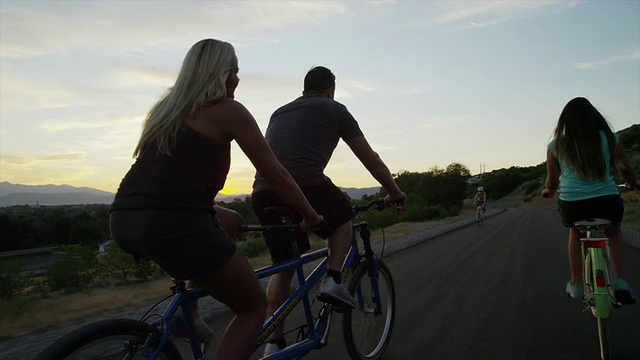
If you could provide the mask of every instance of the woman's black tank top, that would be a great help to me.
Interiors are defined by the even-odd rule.
[[[171,155],[160,153],[154,145],[141,154],[121,182],[110,211],[130,209],[170,209],[203,212],[211,212],[214,198],[223,187],[229,170],[230,162],[230,143],[221,144],[206,137],[187,126],[183,126],[179,132],[174,146],[171,150]]]

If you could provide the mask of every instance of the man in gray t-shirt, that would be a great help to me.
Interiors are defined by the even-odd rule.
[[[401,209],[406,207],[406,196],[398,187],[386,165],[371,148],[355,120],[346,107],[334,100],[335,86],[335,77],[329,69],[319,66],[311,69],[305,77],[303,95],[278,109],[272,114],[265,136],[275,155],[296,181],[314,209],[324,217],[326,226],[314,232],[319,236],[328,240],[329,255],[327,275],[321,283],[318,299],[338,305],[355,307],[355,300],[341,284],[341,268],[350,243],[352,228],[350,203],[339,188],[323,173],[340,139],[344,140],[365,167],[387,192],[385,203]],[[287,206],[270,188],[262,176],[256,172],[252,196],[252,206],[261,223],[266,224],[270,221],[264,211],[267,206]],[[294,273],[293,269],[272,275],[267,289],[268,303],[268,316],[289,296],[290,283]],[[290,242],[270,238],[266,233],[265,239],[274,262],[284,261],[292,257]],[[272,333],[270,342],[265,349],[265,356],[286,346],[282,324]],[[302,252],[309,249],[308,238],[304,234],[297,245]]]
[[[300,187],[318,185],[324,183],[327,178],[324,174],[324,169],[328,163],[340,139],[348,143],[351,139],[364,136],[358,124],[345,106],[327,97],[312,93],[300,97],[276,110],[271,117],[265,136],[270,146],[283,166],[289,171]],[[254,192],[270,189],[263,177],[258,172],[253,187]]]

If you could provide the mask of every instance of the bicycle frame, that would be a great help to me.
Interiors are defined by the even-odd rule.
[[[330,314],[333,309],[331,305],[324,303],[317,320],[313,317],[309,292],[321,280],[327,269],[326,266],[328,251],[327,247],[307,254],[297,255],[291,260],[282,262],[256,270],[256,275],[261,279],[283,271],[294,268],[298,279],[298,286],[289,297],[265,322],[256,348],[266,341],[275,328],[282,323],[297,305],[302,301],[309,338],[291,345],[286,348],[262,359],[267,360],[289,359],[300,357],[312,350],[326,345],[330,324]],[[358,264],[361,257],[357,242],[356,229],[366,230],[368,223],[362,222],[353,225],[353,229],[350,247],[343,265],[343,279],[345,279],[349,269],[353,268]],[[318,265],[305,277],[303,265],[318,259],[322,259]],[[371,251],[372,259],[376,258],[366,240],[365,243],[365,253],[367,247]],[[362,294],[355,294],[361,307],[362,301]],[[378,300],[377,305],[379,311],[380,304]],[[379,296],[376,288],[376,296]]]
[[[162,314],[160,319],[155,320],[150,324],[163,330],[162,337],[158,343],[162,345],[154,348],[152,352],[148,355],[148,359],[156,359],[162,351],[165,343],[170,340],[171,333],[170,326],[174,316],[177,311],[182,311],[185,320],[188,337],[193,359],[205,359],[205,355],[208,343],[204,342],[202,347],[197,346],[198,342],[195,335],[195,331],[192,325],[192,313],[190,304],[198,299],[207,295],[201,288],[194,288],[186,290],[184,282],[180,282],[172,287],[171,289],[175,295],[172,300]]]
[[[599,234],[594,234],[592,230],[587,230],[587,237],[581,238],[582,261],[584,292],[584,302],[594,309],[593,313],[595,317],[604,319],[608,318],[612,311],[615,302],[615,298],[612,293],[612,284],[607,262],[609,251],[609,239]]]
[[[283,360],[301,357],[311,351],[326,345],[330,324],[330,315],[332,311],[332,305],[324,303],[316,320],[312,313],[312,302],[309,295],[314,286],[318,284],[327,270],[326,265],[328,253],[327,247],[305,254],[296,254],[292,260],[288,260],[255,270],[256,276],[261,279],[289,269],[295,269],[299,285],[288,298],[265,322],[254,351],[265,342],[277,326],[282,323],[297,305],[302,301],[307,328],[309,332],[306,339],[291,345],[278,352],[263,358],[265,360]],[[190,346],[194,359],[203,359],[206,352],[206,344],[199,348],[195,331],[192,324],[192,315],[190,304],[198,299],[207,295],[202,289],[196,288],[186,290],[182,281],[171,288],[175,295],[159,319],[154,320],[151,324],[163,330],[162,337],[158,342],[158,346],[147,357],[154,360],[160,353],[166,342],[170,340],[170,325],[174,315],[178,311],[183,311]],[[353,269],[365,258],[373,260],[367,261],[369,273],[375,275],[378,270],[378,261],[372,249],[369,239],[368,222],[362,221],[353,224],[351,243],[343,267],[343,279],[345,279],[349,269]],[[376,308],[372,310],[377,314],[381,312],[380,296],[377,282],[372,280],[376,300]],[[305,276],[304,265],[318,259],[322,259],[310,273]],[[360,253],[356,232],[358,228],[364,241],[364,254]],[[245,226],[243,231],[260,231],[265,230],[266,226]],[[358,292],[355,296],[361,309],[363,306],[362,293]]]
[[[602,219],[589,219],[574,223],[574,226],[587,236],[581,238],[583,293],[583,300],[597,320],[601,359],[608,360],[610,356],[609,339],[607,321],[614,308],[620,306],[615,297],[609,267],[609,239],[605,236],[604,231],[610,225],[610,221]]]
[[[352,359],[369,360],[381,358],[389,343],[395,317],[395,286],[389,267],[373,253],[367,221],[362,221],[354,224],[350,246],[343,265],[342,278],[347,281],[347,276],[351,271],[347,291],[357,299],[354,309],[320,301],[320,310],[312,309],[316,298],[310,299],[310,292],[321,280],[326,271],[329,250],[325,248],[301,255],[296,246],[298,235],[288,231],[299,231],[298,225],[286,221],[286,209],[270,209],[284,211],[274,225],[242,227],[244,231],[276,231],[275,235],[282,236],[282,240],[292,240],[293,259],[255,270],[257,278],[264,278],[286,270],[295,269],[299,284],[284,303],[264,322],[262,332],[252,352],[255,352],[299,303],[303,304],[305,323],[295,328],[298,332],[298,341],[285,349],[262,358],[264,360],[280,360],[300,358],[313,350],[320,349],[327,343],[332,311],[341,312],[343,316],[343,332],[346,349]],[[193,359],[204,360],[210,341],[198,333],[199,326],[195,325],[191,307],[199,298],[208,296],[201,288],[186,289],[186,281],[175,279],[170,294],[156,303],[139,320],[120,318],[99,320],[85,325],[65,335],[47,347],[37,358],[42,359],[93,358],[120,358],[129,359],[142,357],[147,359],[166,358],[181,358],[180,351],[171,338],[172,321],[182,320],[184,329],[175,329],[188,338]],[[375,207],[379,210],[384,209],[384,199],[375,199],[364,206],[354,205],[352,209],[352,220],[360,212]],[[305,265],[313,261],[319,261],[314,269],[305,274]],[[155,308],[169,299],[169,303],[160,315]],[[362,253],[358,246],[357,229],[364,245]],[[183,318],[173,318],[179,310]],[[311,313],[317,311],[316,317]]]

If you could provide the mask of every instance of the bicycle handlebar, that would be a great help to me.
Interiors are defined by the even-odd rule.
[[[354,216],[361,212],[369,210],[371,208],[375,208],[380,211],[382,211],[386,206],[383,198],[379,198],[371,201],[365,205],[359,205],[355,204],[352,209],[353,209],[352,214]]]
[[[242,225],[242,232],[261,231],[265,231],[278,229],[283,230],[299,230],[299,223],[295,224],[280,224],[258,225]],[[369,202],[365,205],[353,205],[352,212],[353,218],[360,212],[366,211],[372,208],[375,208],[380,211],[384,210],[386,206],[383,198],[379,198]]]
[[[258,225],[242,225],[242,232],[261,231],[266,231],[278,229],[285,230],[300,230],[300,224],[298,223],[296,224],[280,224]]]

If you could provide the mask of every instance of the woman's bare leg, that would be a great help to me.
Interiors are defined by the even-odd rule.
[[[571,283],[575,285],[577,284],[581,284],[583,280],[582,277],[582,259],[581,244],[580,240],[581,234],[578,230],[572,227],[570,231],[569,239],[568,244],[568,250],[570,267],[571,277]]]
[[[257,339],[261,330],[267,306],[265,293],[252,268],[241,253],[237,250],[230,260],[224,265],[206,277],[198,280],[192,280],[192,284],[202,288],[214,297],[229,307],[236,315],[230,323],[222,336],[218,350],[217,359],[223,360],[236,359],[248,359],[257,344]]]
[[[609,248],[613,271],[612,278],[613,282],[618,277],[624,277],[624,242],[623,235],[621,229],[620,224],[616,225],[607,230],[606,234],[609,239]]]

